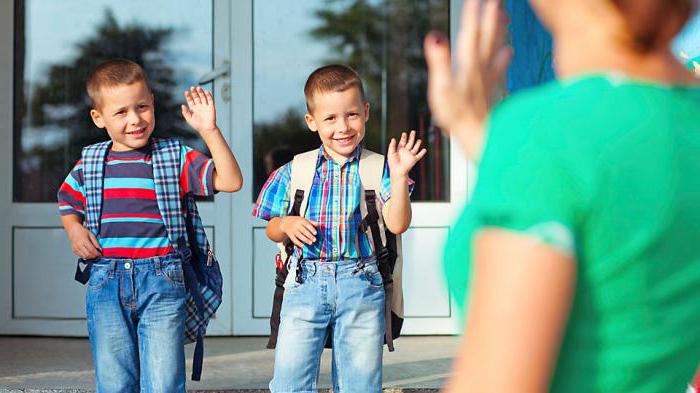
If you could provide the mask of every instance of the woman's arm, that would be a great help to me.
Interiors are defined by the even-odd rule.
[[[454,374],[445,391],[449,393],[483,392],[544,392],[548,390],[568,316],[575,286],[576,266],[574,259],[531,237],[501,229],[484,229],[475,237],[473,275],[470,287],[464,340],[455,363]]]

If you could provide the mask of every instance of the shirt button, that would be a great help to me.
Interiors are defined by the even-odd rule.
[[[126,269],[130,269],[131,268],[131,264],[128,262],[124,264],[124,268]]]

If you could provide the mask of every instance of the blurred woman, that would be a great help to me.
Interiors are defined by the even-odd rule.
[[[449,47],[444,37],[432,33],[424,43],[429,69],[429,100],[435,121],[447,131],[479,165],[479,178],[472,199],[455,225],[444,256],[449,285],[465,318],[464,339],[447,392],[685,392],[700,359],[700,89],[696,78],[672,55],[669,45],[692,14],[695,0],[530,0],[532,7],[553,36],[557,81],[511,97],[491,111],[495,91],[512,55],[504,40],[506,24],[497,0],[465,0],[463,19],[456,46],[456,69],[452,71]]]

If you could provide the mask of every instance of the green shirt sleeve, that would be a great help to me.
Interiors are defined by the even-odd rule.
[[[488,138],[479,171],[479,178],[471,204],[477,227],[497,227],[519,232],[532,236],[568,255],[574,255],[574,236],[584,204],[582,185],[577,179],[578,169],[575,162],[577,154],[575,141],[562,136],[565,131],[565,125],[556,123],[556,117],[547,114],[552,108],[539,109],[531,104],[533,99],[514,103],[505,103],[493,113],[488,129]]]

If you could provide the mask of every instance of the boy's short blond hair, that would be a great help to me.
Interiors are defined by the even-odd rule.
[[[87,93],[91,101],[93,108],[98,108],[101,104],[101,89],[124,85],[129,85],[138,82],[143,82],[150,91],[147,77],[142,67],[132,61],[124,59],[111,59],[100,64],[89,74],[86,86]]]
[[[362,81],[359,75],[355,70],[348,66],[337,64],[333,64],[318,68],[309,75],[304,88],[304,92],[306,99],[307,110],[311,113],[312,109],[312,100],[315,94],[319,93],[336,92],[340,92],[345,91],[351,88],[357,88],[361,95],[363,102],[367,102]]]

